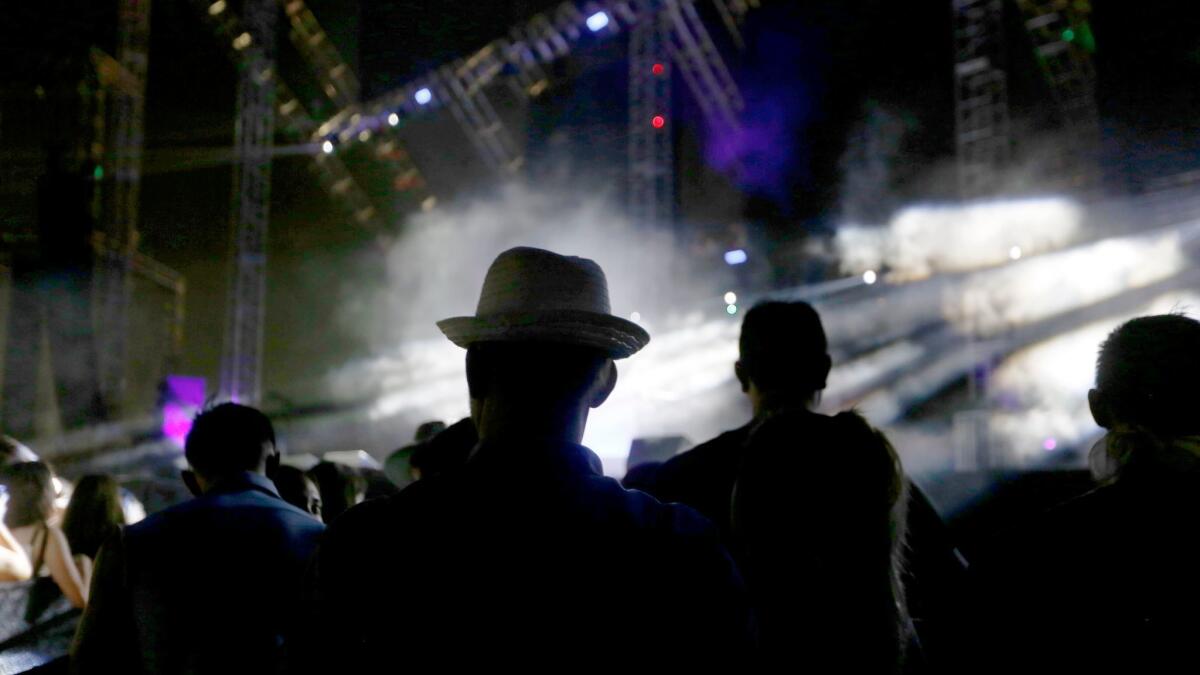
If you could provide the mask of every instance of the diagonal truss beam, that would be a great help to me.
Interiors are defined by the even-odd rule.
[[[574,46],[586,35],[615,35],[667,12],[672,25],[668,48],[710,123],[735,126],[743,103],[737,88],[699,16],[693,0],[598,0],[583,2],[565,2],[512,28],[505,37],[493,41],[466,58],[445,64],[365,104],[345,108],[321,125],[313,139],[333,136],[348,140],[381,127],[390,115],[420,115],[449,106],[487,164],[509,170],[521,164],[514,145],[482,94],[484,87],[506,78],[531,97],[539,94],[548,86],[544,67],[570,54]],[[750,8],[758,6],[758,0],[718,0],[718,10],[729,18],[733,26]],[[604,26],[595,31],[588,28],[588,19],[602,12],[605,16]],[[418,101],[417,94],[423,90],[432,95]]]
[[[342,57],[304,0],[279,0],[290,23],[289,37],[309,66],[324,94],[342,110],[356,111],[359,105],[361,86],[352,68]],[[418,203],[429,197],[427,183],[397,138],[386,133],[390,125],[381,125],[371,130],[358,130],[356,138],[369,144],[372,156],[388,170],[392,187],[399,192],[411,192]],[[339,137],[340,142],[351,139]],[[313,141],[324,141],[314,136]]]

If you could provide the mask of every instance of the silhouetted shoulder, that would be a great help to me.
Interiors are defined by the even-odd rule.
[[[705,516],[688,506],[677,503],[665,503],[653,496],[639,490],[627,490],[614,479],[606,477],[593,477],[588,480],[589,491],[598,493],[618,507],[610,512],[624,514],[629,518],[629,526],[653,530],[661,534],[671,534],[690,537],[717,537],[715,526]]]
[[[713,474],[725,474],[735,470],[740,461],[742,447],[750,432],[751,424],[725,432],[716,437],[672,458],[663,464],[658,471],[654,485],[654,494],[666,501],[686,501],[685,497],[688,490],[698,480],[707,483]]]

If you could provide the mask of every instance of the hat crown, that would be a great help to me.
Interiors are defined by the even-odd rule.
[[[611,313],[606,276],[597,263],[587,258],[560,255],[546,250],[528,247],[516,247],[501,253],[490,266],[484,281],[476,312],[479,317],[509,313],[554,310],[568,310],[607,314]]]

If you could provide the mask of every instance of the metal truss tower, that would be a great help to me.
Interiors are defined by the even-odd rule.
[[[999,187],[1000,173],[1007,166],[1011,153],[1011,144],[1007,90],[1007,77],[1004,70],[1003,13],[1003,0],[953,0],[955,59],[956,136],[959,188],[962,197],[977,197],[995,192]]]
[[[138,214],[142,157],[144,101],[148,61],[150,0],[122,0],[118,6],[116,63],[120,66],[124,86],[111,89],[107,155],[104,164],[109,172],[109,190],[103,213],[103,248],[98,252],[97,279],[99,314],[102,319],[98,324],[100,381],[101,393],[110,412],[119,409],[125,388],[130,306],[132,295],[132,270],[138,242]]]
[[[239,72],[235,142],[237,157],[234,173],[233,207],[234,271],[227,300],[227,322],[220,377],[220,395],[222,399],[254,404],[260,400],[265,299],[266,245],[269,214],[271,166],[275,110],[275,81],[274,72],[276,7],[273,0],[246,0],[244,7],[245,32],[235,40],[234,46],[245,54]]]
[[[1099,173],[1098,154],[1100,138],[1099,117],[1095,93],[1096,77],[1091,57],[1094,41],[1088,21],[1090,6],[1089,0],[1018,0],[1036,56],[1058,108],[1065,133],[1062,140],[1066,146],[1061,154],[1064,165],[1050,168],[1055,175],[1064,179],[1065,187],[1086,187],[1096,180]]]
[[[668,0],[662,5],[672,28],[669,33],[668,51],[679,69],[684,81],[699,105],[709,124],[725,131],[736,131],[740,126],[739,115],[744,106],[744,102],[737,86],[700,17],[692,0]]]
[[[653,14],[632,27],[629,39],[629,150],[629,214],[635,225],[653,227],[672,223],[674,214],[674,185],[673,124],[671,120],[671,68],[668,49],[671,18],[667,12]]]

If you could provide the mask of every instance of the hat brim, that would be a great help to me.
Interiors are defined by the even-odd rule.
[[[448,318],[436,323],[447,338],[460,347],[466,348],[477,342],[543,342],[574,345],[595,348],[615,359],[626,358],[643,348],[650,340],[648,333],[635,323],[612,315],[574,310],[545,310],[477,316]]]

